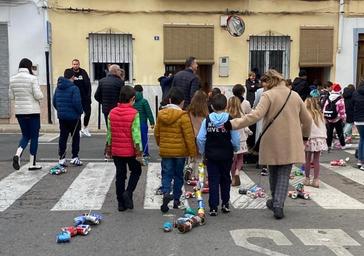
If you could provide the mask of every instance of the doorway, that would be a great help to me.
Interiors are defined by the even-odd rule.
[[[323,83],[329,80],[330,76],[330,67],[304,67],[306,68],[301,68],[307,71],[307,79],[310,85],[312,85],[314,81],[314,80],[318,79],[321,83]]]

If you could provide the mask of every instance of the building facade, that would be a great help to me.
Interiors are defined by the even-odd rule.
[[[186,57],[191,55],[196,57],[200,66],[198,74],[204,86],[217,86],[229,88],[236,83],[244,84],[250,70],[256,68],[261,74],[269,68],[274,68],[283,73],[286,78],[295,78],[302,67],[309,72],[309,79],[334,80],[338,71],[336,57],[338,45],[338,32],[340,4],[338,0],[315,1],[303,0],[278,1],[262,0],[208,1],[204,0],[186,1],[168,0],[101,1],[91,0],[86,2],[78,0],[49,0],[48,5],[49,18],[52,25],[52,67],[53,85],[58,76],[63,74],[65,68],[70,67],[73,58],[79,59],[82,67],[88,71],[95,90],[99,79],[105,75],[105,71],[107,63],[119,63],[126,71],[126,79],[128,84],[141,84],[147,88],[145,94],[154,106],[154,95],[161,95],[157,79],[166,71],[176,72],[182,68]],[[240,16],[245,23],[245,31],[241,37],[232,37],[226,30],[226,18],[232,14]],[[96,114],[93,110],[92,122],[95,123]],[[97,104],[92,108],[97,110]]]
[[[48,117],[47,106],[47,92],[46,57],[45,52],[49,52],[49,46],[47,40],[47,10],[44,6],[44,1],[22,0],[0,0],[0,123],[16,122],[12,105],[9,99],[8,93],[9,85],[9,77],[17,73],[19,63],[22,58],[29,58],[33,63],[33,68],[34,72],[38,77],[43,92],[45,97],[42,103],[42,110],[41,117],[43,123],[47,122]]]

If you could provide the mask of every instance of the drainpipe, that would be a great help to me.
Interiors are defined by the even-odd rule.
[[[338,40],[338,44],[337,53],[340,54],[342,49],[343,33],[344,27],[344,12],[345,0],[340,0],[339,5],[339,23]]]

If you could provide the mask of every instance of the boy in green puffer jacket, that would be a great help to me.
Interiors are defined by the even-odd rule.
[[[134,88],[136,92],[136,97],[134,105],[134,108],[139,112],[140,122],[140,126],[142,139],[143,151],[143,157],[149,157],[148,140],[148,119],[152,129],[154,129],[155,122],[154,119],[152,111],[149,104],[147,100],[143,98],[143,87],[140,85],[135,85]]]

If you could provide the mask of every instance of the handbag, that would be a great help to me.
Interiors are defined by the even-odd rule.
[[[291,89],[287,97],[285,102],[282,107],[279,111],[274,117],[268,124],[262,132],[259,137],[257,141],[253,147],[250,150],[251,153],[257,155],[259,154],[260,144],[262,136],[263,136],[268,129],[273,123],[283,110],[287,103],[291,95],[292,90]]]

